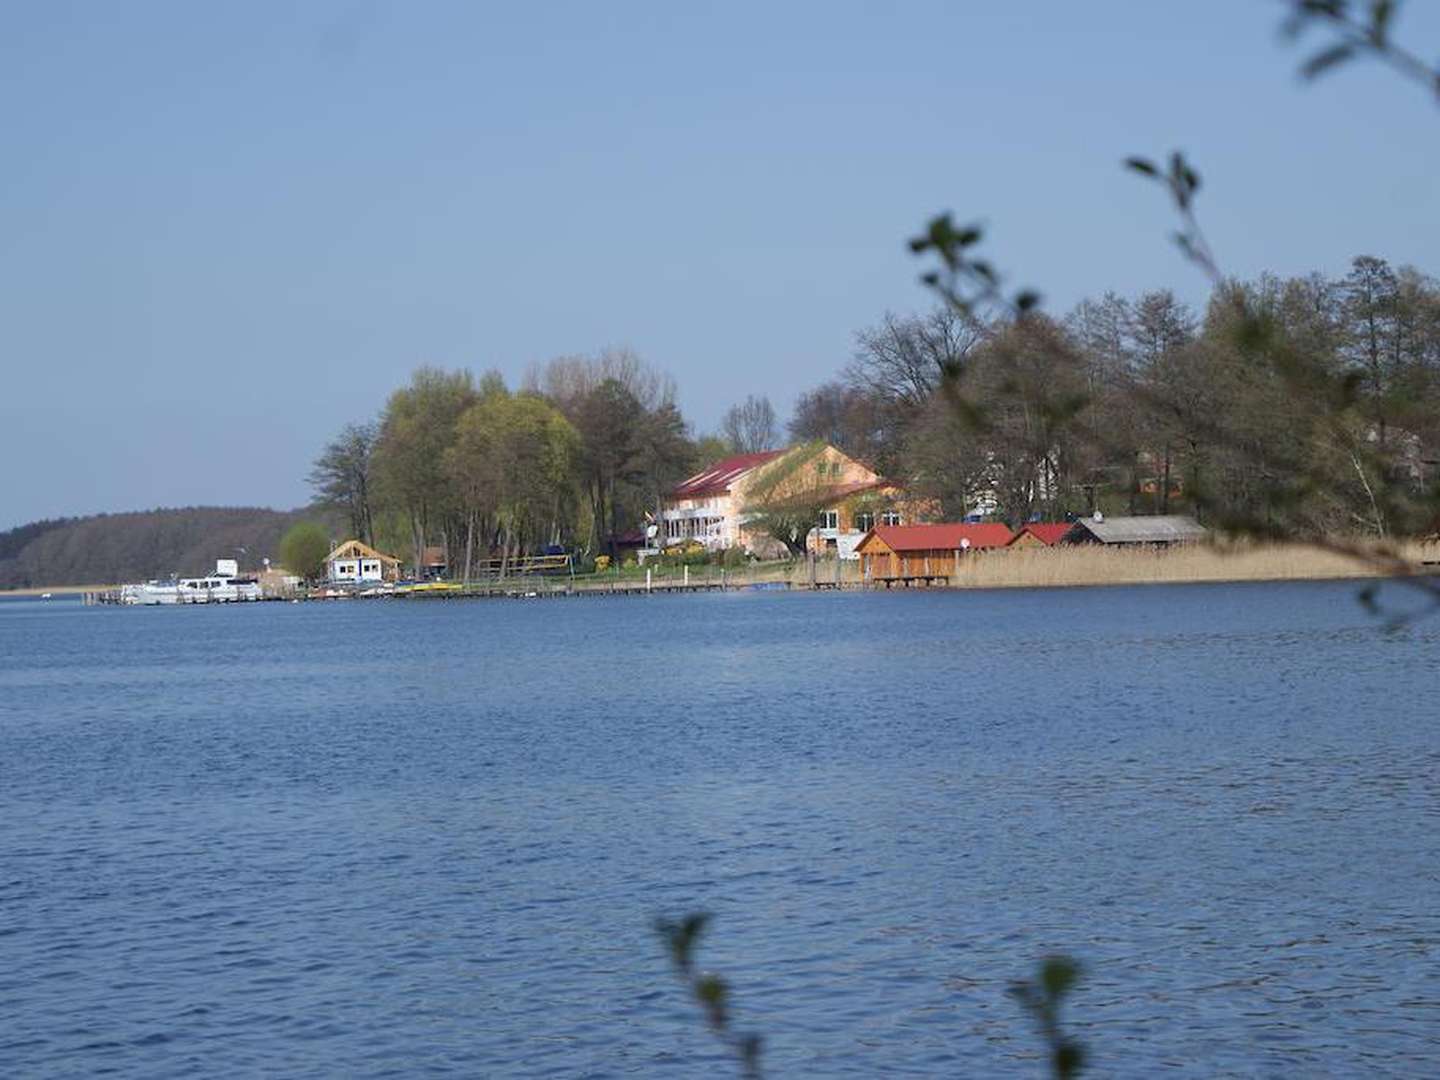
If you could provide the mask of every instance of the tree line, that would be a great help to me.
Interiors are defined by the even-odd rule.
[[[1319,274],[1222,281],[1202,312],[1191,310],[1167,290],[1086,300],[1059,318],[1024,309],[986,320],[950,304],[926,315],[892,316],[858,334],[855,356],[838,377],[800,396],[789,430],[796,439],[825,439],[933,501],[947,520],[979,514],[1017,527],[1027,521],[1103,511],[1132,514],[1192,513],[1221,528],[1278,535],[1406,535],[1435,529],[1436,460],[1440,457],[1440,284],[1420,271],[1362,255],[1340,279]]]
[[[39,522],[0,534],[0,589],[83,584],[112,584],[212,572],[218,558],[236,558],[247,572],[259,570],[264,558],[276,558],[283,534],[315,511],[280,511],[262,508],[187,507],[92,516]],[[328,512],[321,517],[324,527],[333,525]]]
[[[409,554],[416,567],[423,565],[426,547],[439,546],[449,567],[467,577],[477,558],[506,558],[556,545],[614,553],[617,541],[657,510],[663,494],[701,465],[732,449],[719,437],[694,439],[674,399],[674,381],[626,350],[609,350],[592,357],[563,357],[533,368],[514,392],[495,371],[477,378],[467,371],[416,370],[408,384],[392,392],[376,420],[349,425],[324,450],[309,475],[322,503],[344,510],[353,536]]]
[[[1011,524],[1091,513],[1193,513],[1222,528],[1240,522],[1289,534],[1404,535],[1434,527],[1430,509],[1440,437],[1440,283],[1416,270],[1362,255],[1340,279],[1318,275],[1223,282],[1198,313],[1164,290],[1086,300],[1059,318],[1031,312],[982,318],[947,305],[921,314],[891,315],[856,333],[854,353],[834,378],[801,395],[784,433],[792,443],[834,445],[933,507],[936,518],[983,517]],[[768,396],[752,393],[728,411],[717,434],[695,437],[675,401],[675,382],[630,352],[614,350],[537,365],[513,391],[499,374],[422,368],[389,397],[376,420],[349,425],[326,447],[309,475],[322,503],[344,512],[353,535],[423,560],[426,547],[439,546],[452,570],[555,545],[609,553],[661,506],[664,495],[682,479],[726,454],[776,448],[782,430]],[[1263,341],[1235,321],[1239,309],[1264,315]]]

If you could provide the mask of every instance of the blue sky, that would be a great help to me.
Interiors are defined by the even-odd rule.
[[[1368,252],[1433,272],[1440,229],[1440,109],[1422,91],[1367,61],[1310,85],[1294,75],[1302,53],[1278,39],[1280,5],[1261,2],[648,4],[311,3],[301,4],[6,4],[0,7],[0,238],[0,461],[0,529],[42,516],[187,504],[300,505],[309,461],[344,422],[371,417],[418,364],[501,370],[514,382],[532,361],[624,344],[676,377],[685,414],[703,431],[746,393],[768,393],[780,409],[845,364],[856,329],[929,304],[904,241],[941,209],[988,225],[987,251],[1018,285],[1036,285],[1057,314],[1084,296],[1168,286],[1198,305],[1206,288],[1165,239],[1173,225],[1160,194],[1118,168],[1125,154],[1184,148],[1205,175],[1201,212],[1225,268],[1235,274],[1341,272],[1352,255]],[[1426,56],[1440,48],[1440,5],[1409,5],[1398,32]]]

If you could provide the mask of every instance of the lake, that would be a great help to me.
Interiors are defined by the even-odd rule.
[[[738,1027],[764,1034],[767,1076],[1042,1076],[1040,1038],[1006,988],[1052,952],[1076,956],[1086,975],[1065,1007],[1065,1028],[1087,1044],[1097,1076],[1432,1076],[1440,1070],[1440,618],[1395,634],[1357,604],[1355,585],[1331,583],[976,592],[745,594],[537,601],[404,601],[150,609],[88,609],[75,602],[0,601],[0,1074],[7,1076],[735,1076],[669,967],[651,922],[701,908],[715,915],[700,960],[732,981]]]

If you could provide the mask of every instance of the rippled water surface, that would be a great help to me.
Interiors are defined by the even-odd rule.
[[[1066,1013],[1102,1075],[1440,1076],[1440,633],[1433,619],[1397,636],[1384,630],[1341,584],[889,595],[723,595],[532,602],[388,602],[146,610],[86,609],[75,603],[0,602],[0,1076],[691,1076],[731,1072],[669,972],[649,924],[655,916],[704,908],[717,916],[702,959],[733,979],[741,1027],[763,1032],[770,1076],[1039,1075],[1037,1037],[1004,988],[1052,950],[1075,954],[1088,970]]]

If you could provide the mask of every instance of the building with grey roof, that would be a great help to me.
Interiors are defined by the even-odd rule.
[[[1160,546],[1203,540],[1209,532],[1191,517],[1183,515],[1171,515],[1104,517],[1098,514],[1094,517],[1077,519],[1061,542],[1065,544],[1098,543],[1108,545],[1145,545]]]

